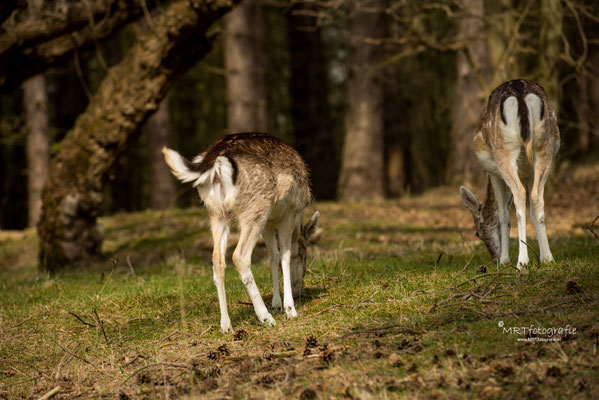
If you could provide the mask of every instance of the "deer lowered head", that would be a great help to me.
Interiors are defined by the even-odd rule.
[[[299,224],[297,225],[292,237],[291,260],[290,265],[292,292],[294,298],[298,298],[303,293],[305,272],[307,267],[306,263],[307,249],[308,244],[317,240],[322,230],[318,227],[319,217],[319,213],[317,210],[305,225]]]
[[[484,202],[481,206],[476,196],[465,186],[460,186],[460,192],[462,199],[463,205],[472,213],[476,231],[476,235],[485,245],[491,256],[494,261],[498,261],[500,257],[500,253],[501,233],[498,215],[498,208],[490,178],[487,180],[486,193]]]

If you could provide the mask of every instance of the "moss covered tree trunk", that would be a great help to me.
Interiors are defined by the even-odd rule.
[[[139,36],[138,41],[119,64],[110,69],[85,111],[76,121],[72,129],[60,144],[60,149],[51,162],[49,181],[44,190],[42,215],[38,227],[40,242],[40,265],[44,270],[53,271],[87,262],[101,252],[102,234],[96,223],[98,205],[102,198],[102,187],[108,171],[136,134],[140,125],[158,106],[174,79],[204,56],[211,47],[206,32],[210,25],[230,9],[232,2],[215,0],[173,1],[160,15],[154,18],[152,26]]]

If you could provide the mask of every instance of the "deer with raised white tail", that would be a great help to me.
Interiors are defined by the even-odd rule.
[[[509,263],[509,221],[508,206],[513,196],[518,225],[519,252],[517,267],[520,270],[529,263],[528,251],[526,241],[526,200],[530,200],[530,213],[537,235],[541,262],[554,262],[548,243],[545,223],[544,202],[544,188],[552,167],[553,159],[560,148],[560,136],[555,113],[542,86],[534,82],[523,80],[513,80],[498,86],[490,95],[489,100],[479,119],[474,139],[474,149],[481,166],[488,172],[487,195],[482,207],[472,192],[462,185],[460,189],[464,205],[473,214],[478,236],[486,245],[493,258],[498,258],[501,264]]]
[[[251,254],[261,234],[267,246],[273,281],[272,307],[279,310],[283,304],[287,318],[297,317],[293,299],[302,293],[306,262],[306,246],[309,239],[316,231],[320,213],[315,213],[307,224],[303,225],[304,208],[312,201],[307,167],[297,152],[280,140],[264,133],[241,133],[221,137],[204,152],[189,161],[174,150],[163,148],[164,156],[174,175],[183,182],[191,182],[198,192],[208,211],[213,239],[213,277],[217,290],[221,315],[221,331],[231,332],[231,324],[227,308],[224,278],[226,263],[225,258],[231,221],[235,220],[239,223],[240,236],[233,254],[233,261],[251,299],[259,322],[274,326],[275,321],[265,305],[253,277],[251,269]],[[279,289],[279,264],[282,270],[284,292],[282,305]]]

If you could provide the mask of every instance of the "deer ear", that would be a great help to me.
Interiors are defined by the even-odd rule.
[[[319,213],[320,212],[316,211],[309,221],[302,227],[302,233],[306,242],[311,241],[316,241],[320,235],[323,229],[318,228],[319,217]]]
[[[480,205],[476,197],[469,189],[464,186],[460,186],[460,192],[462,199],[463,204],[473,215],[477,215],[480,211]]]

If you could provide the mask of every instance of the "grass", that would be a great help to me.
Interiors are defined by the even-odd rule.
[[[275,315],[277,327],[260,326],[234,268],[227,269],[227,296],[234,334],[222,334],[219,329],[219,314],[210,263],[211,242],[203,209],[146,212],[101,219],[106,232],[105,251],[111,259],[82,271],[70,271],[51,276],[36,271],[36,238],[33,231],[0,234],[0,398],[37,398],[60,386],[55,398],[332,398],[540,398],[590,398],[599,388],[599,270],[597,266],[599,242],[583,227],[594,219],[592,206],[569,213],[571,201],[547,210],[550,242],[557,263],[533,266],[525,273],[490,263],[483,247],[474,239],[470,218],[452,189],[443,189],[421,196],[367,205],[326,203],[313,205],[321,211],[322,239],[310,249],[305,293],[297,306],[298,318],[287,321],[282,313]],[[270,304],[271,284],[263,246],[255,250],[253,271],[266,303]],[[506,332],[509,327],[572,328],[555,336],[559,341],[544,342],[546,334],[527,335]],[[512,239],[511,259],[516,257],[516,240]]]

